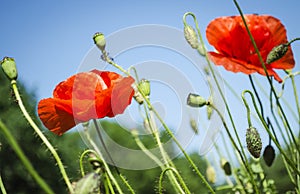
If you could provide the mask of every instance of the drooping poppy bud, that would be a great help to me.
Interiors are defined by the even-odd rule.
[[[201,107],[205,105],[207,105],[207,103],[206,99],[199,95],[190,93],[188,96],[187,101],[187,105],[191,106],[192,107]]]
[[[103,33],[98,32],[94,34],[93,38],[94,42],[96,45],[101,51],[102,53],[105,49],[106,43],[105,37]]]
[[[197,124],[195,120],[196,119],[191,118],[190,121],[190,125],[193,130],[195,133],[196,134],[198,134],[198,130],[199,132]]]
[[[224,158],[222,158],[221,161],[221,167],[224,171],[227,176],[230,176],[232,174],[231,167],[230,163]]]
[[[148,80],[144,79],[142,79],[139,83],[139,88],[142,93],[147,97],[150,95],[150,82]]]
[[[97,173],[93,172],[86,175],[82,178],[75,184],[74,193],[75,194],[92,193],[98,193],[100,188],[100,175]]]
[[[272,164],[275,158],[275,151],[273,147],[274,146],[269,145],[267,146],[266,146],[264,151],[263,154],[263,158],[266,164],[266,165],[270,167]]]
[[[189,25],[185,25],[184,28],[184,35],[186,40],[193,49],[197,49],[200,46],[196,32],[193,27]]]
[[[8,57],[4,57],[2,61],[1,62],[2,69],[7,77],[11,80],[16,80],[18,75],[17,68],[16,69],[16,64],[13,58]]]
[[[287,53],[288,49],[288,44],[281,44],[277,46],[272,49],[267,56],[266,63],[269,64],[275,61],[280,59],[281,58]]]
[[[259,134],[256,128],[252,127],[251,127],[247,129],[246,135],[246,139],[247,147],[252,156],[259,159],[261,151],[262,147],[262,142]]]
[[[208,181],[214,184],[216,181],[216,172],[213,166],[209,165],[206,170],[206,176]]]

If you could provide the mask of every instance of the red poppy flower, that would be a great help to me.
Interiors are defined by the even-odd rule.
[[[125,109],[131,102],[134,91],[131,86],[135,80],[131,77],[123,77],[116,73],[103,71],[93,70],[89,72],[79,73],[58,84],[53,93],[53,98],[42,99],[38,105],[38,114],[42,122],[49,130],[58,135],[61,135],[65,132],[73,127],[78,123],[89,121],[91,119],[96,119],[106,117],[114,117],[115,115],[123,113]]]
[[[229,17],[222,17],[214,19],[208,26],[206,30],[206,35],[209,43],[214,46],[217,52],[208,52],[209,58],[217,65],[222,65],[227,70],[234,72],[242,72],[246,74],[251,74],[255,72],[265,75],[263,67],[258,58],[242,20],[241,16],[233,16]],[[268,15],[254,15],[245,15],[245,18],[250,31],[253,36],[257,46],[264,61],[266,61],[267,55],[272,49],[274,47],[287,42],[286,30],[282,23],[278,19]],[[295,63],[291,49],[289,48],[286,54],[280,59],[270,64],[266,64],[266,68],[269,75],[274,77],[277,81],[281,82],[281,79],[273,69],[292,69]]]

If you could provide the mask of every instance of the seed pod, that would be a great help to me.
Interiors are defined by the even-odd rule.
[[[260,136],[256,128],[252,127],[251,127],[247,129],[246,135],[246,139],[247,147],[249,151],[253,157],[258,158],[260,157],[261,150],[262,148],[262,144]]]
[[[187,100],[187,104],[192,107],[201,107],[207,104],[207,103],[206,99],[202,97],[199,95],[190,93],[188,96]]]
[[[214,166],[209,165],[206,170],[206,174],[207,178],[208,181],[214,184],[216,181],[216,172],[214,168],[212,167]]]
[[[94,42],[99,49],[103,52],[105,50],[106,42],[105,38],[103,33],[98,32],[94,34],[93,38]]]
[[[221,160],[221,167],[224,171],[227,176],[230,176],[232,174],[231,167],[230,163],[225,159],[223,157]]]
[[[266,146],[264,151],[263,154],[263,158],[266,164],[266,165],[270,167],[272,164],[275,158],[275,151],[273,147],[274,146],[269,145],[267,146]]]
[[[16,80],[18,75],[17,68],[16,69],[16,64],[13,58],[8,57],[4,57],[2,61],[1,62],[2,69],[7,77],[11,80]]]
[[[288,44],[281,44],[277,46],[272,49],[267,56],[266,63],[269,64],[277,60],[278,60],[284,56],[288,50]]]
[[[86,175],[82,178],[75,184],[74,193],[75,194],[83,194],[98,193],[100,188],[100,178],[99,174],[93,172]]]

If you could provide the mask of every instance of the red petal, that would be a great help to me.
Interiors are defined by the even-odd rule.
[[[209,54],[211,59],[215,64],[224,66],[227,70],[235,72],[242,72],[246,74],[257,72],[265,76],[264,70],[260,62],[248,35],[244,25],[240,16],[232,16],[230,17],[221,17],[214,20],[208,25],[206,32],[207,38],[210,44],[214,46],[217,49],[218,53],[209,52]],[[282,43],[287,43],[286,30],[279,20],[271,16],[265,15],[246,15],[245,18],[250,31],[254,38],[257,46],[264,61],[265,61],[269,52],[276,46]],[[282,81],[278,75],[274,72],[273,68],[282,69],[290,69],[294,67],[294,61],[291,49],[289,49],[285,56],[279,60],[271,64],[267,64],[266,67],[269,75],[273,76],[278,82]]]
[[[134,83],[134,79],[131,77],[125,77],[117,83],[115,85],[112,89],[111,102],[111,110],[107,116],[112,117],[118,114],[119,114],[123,113],[126,108],[131,102],[134,92],[132,85]]]
[[[72,117],[71,101],[61,100],[57,100],[52,98],[48,98],[40,101],[38,105],[38,114],[40,118],[43,123],[49,130],[58,135],[62,135],[62,134],[76,125],[73,116]]]

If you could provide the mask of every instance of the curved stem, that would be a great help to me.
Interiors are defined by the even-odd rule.
[[[0,119],[0,128],[3,132],[5,137],[12,148],[16,153],[19,158],[25,167],[35,180],[42,189],[48,194],[54,194],[54,192],[52,190],[43,179],[39,175],[34,168],[30,162],[13,136],[2,121]],[[1,190],[3,194],[6,193],[5,190],[1,177],[0,176]]]
[[[155,139],[160,150],[162,157],[167,169],[168,168],[175,167],[166,153],[166,152],[164,149],[160,139],[158,129],[155,122],[153,115],[152,109],[149,110],[149,115],[148,119],[151,130],[152,129]],[[183,193],[184,193],[183,189],[182,189],[172,171],[171,172],[167,174],[170,179],[171,182],[174,187],[178,192]]]
[[[243,99],[245,94],[246,93],[250,94],[253,104],[257,114],[259,117],[264,127],[274,143],[275,143],[280,152],[285,158],[287,162],[290,166],[296,173],[300,174],[300,172],[297,168],[296,166],[292,161],[286,154],[283,149],[280,145],[279,143],[273,135],[268,127],[266,122],[265,121],[262,117],[262,116],[259,112],[258,108],[255,102],[253,94],[248,90],[244,90],[242,94]]]
[[[11,83],[13,90],[17,100],[19,106],[23,114],[31,126],[43,142],[49,150],[55,159],[59,168],[63,178],[71,194],[72,193],[74,192],[73,189],[72,185],[68,177],[62,162],[58,154],[52,145],[44,135],[42,132],[32,119],[28,113],[23,103],[18,90],[17,86],[17,82],[14,80],[12,80]]]
[[[165,168],[160,175],[159,180],[159,193],[161,194],[162,192],[163,186],[162,188],[162,183],[164,175],[169,171],[171,171],[176,174],[177,177],[181,183],[185,183],[184,182],[183,180],[176,169],[172,167],[167,167],[169,168]],[[190,193],[188,189],[185,185],[186,184],[183,184],[185,191],[188,191],[186,192]]]
[[[282,113],[283,117],[288,128],[290,134],[292,138],[296,148],[299,153],[300,151],[300,149],[297,142],[295,138],[292,130],[286,115],[282,107],[277,94],[268,73],[266,67],[265,63],[262,57],[254,39],[249,29],[242,11],[239,5],[236,0],[233,0],[236,6],[244,24],[251,41],[256,53],[258,56],[259,60],[262,65],[266,76],[272,91],[276,100],[276,104],[277,104],[279,108]]]
[[[80,169],[82,178],[84,176],[85,176],[83,164],[83,160],[85,155],[89,153],[95,153],[93,154],[97,155],[95,151],[93,150],[85,150],[81,155],[79,161]]]
[[[238,144],[241,149],[239,152],[241,157],[242,161],[244,161],[243,165],[244,165],[246,169],[249,173],[251,177],[251,181],[256,191],[258,190],[254,180],[252,176],[251,175],[253,174],[248,162],[246,159],[246,155],[243,149],[243,146],[239,137],[230,109],[224,94],[222,90],[213,68],[213,67],[209,59],[207,54],[205,56],[209,69],[216,84],[217,88],[220,93],[222,99],[225,105],[226,111],[228,115],[236,137],[238,142]],[[185,15],[185,18],[187,15],[191,15],[193,17],[196,27],[198,34],[199,39],[201,44],[203,49],[204,47],[205,53],[207,53],[204,45],[205,45],[201,33],[196,17],[193,13],[189,12],[188,11]]]
[[[96,152],[98,157],[100,158],[103,163],[104,167],[105,167],[105,171],[106,171],[110,179],[111,179],[119,193],[119,194],[123,194],[123,192],[120,187],[118,183],[111,172],[111,171],[108,165],[104,159],[102,155],[102,154],[97,146],[87,131],[87,127],[83,125],[85,133],[87,138],[89,142]]]

